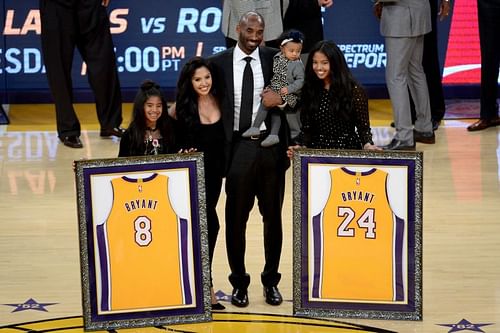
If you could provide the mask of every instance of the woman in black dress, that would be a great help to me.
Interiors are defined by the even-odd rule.
[[[381,150],[373,144],[368,111],[368,99],[362,87],[353,77],[348,67],[342,52],[332,41],[320,41],[311,49],[305,69],[305,81],[301,96],[301,119],[302,123],[301,144],[309,148],[326,149],[359,149]],[[294,146],[290,149],[288,155],[292,156]]]
[[[217,80],[213,76],[214,72],[208,62],[199,56],[190,60],[183,66],[177,84],[177,93],[175,106],[171,109],[171,113],[177,120],[177,136],[180,147],[183,151],[193,149],[204,154],[206,203],[210,267],[212,263],[218,232],[220,227],[216,209],[221,190],[224,165],[224,133],[222,124],[220,104],[221,96],[221,90],[216,87]],[[212,288],[211,287],[212,301],[212,309],[217,310],[223,310],[224,306],[217,302]]]

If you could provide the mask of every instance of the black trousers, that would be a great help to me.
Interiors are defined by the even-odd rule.
[[[440,0],[429,0],[431,9],[431,16],[432,30],[424,36],[424,46],[422,62],[423,68],[426,75],[426,80],[428,87],[431,110],[431,119],[440,122],[445,114],[445,100],[443,91],[441,70],[439,62],[438,41],[437,25],[438,13],[438,9]],[[414,102],[410,100],[411,104],[412,120],[416,119]]]
[[[491,119],[498,116],[498,106],[497,102],[498,92],[498,81],[500,61],[500,0],[478,0],[478,15],[479,33],[481,53],[481,77],[480,100],[480,119]]]
[[[119,126],[122,122],[121,95],[119,80],[116,68],[116,62],[113,44],[109,27],[109,21],[106,10],[101,4],[102,0],[40,0],[41,30],[41,37],[43,56],[49,85],[54,101],[56,109],[57,129],[59,137],[74,135],[80,135],[80,124],[73,106],[73,87],[71,73],[75,48],[76,46],[87,66],[88,81],[94,94],[97,114],[101,128],[111,128]]]
[[[282,219],[281,214],[284,195],[285,179],[285,168],[281,164],[283,151],[277,145],[266,148],[260,146],[261,140],[254,140],[242,138],[233,139],[232,158],[226,178],[226,207],[225,211],[226,217],[226,242],[228,258],[231,271],[229,279],[234,288],[247,289],[251,277],[247,274],[245,266],[246,230],[249,214],[257,197],[259,210],[262,216],[265,256],[265,264],[261,276],[261,281],[264,286],[276,286],[279,282],[282,275],[278,272],[282,246]]]
[[[217,170],[207,164],[205,159],[205,173],[206,207],[208,235],[209,257],[210,267],[212,267],[213,258],[220,226],[219,220],[216,209],[218,201],[220,196],[223,178],[220,169],[223,165],[217,165]]]

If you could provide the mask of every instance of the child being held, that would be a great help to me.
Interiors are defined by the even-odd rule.
[[[282,107],[286,104],[293,109],[296,105],[298,100],[298,95],[304,83],[304,66],[300,58],[304,37],[300,31],[294,30],[290,30],[283,33],[281,39],[280,51],[274,56],[273,65],[273,75],[271,79],[270,88],[274,91],[280,94],[285,103]],[[279,143],[279,138],[278,134],[281,124],[281,119],[279,113],[273,113],[271,116],[271,128],[270,133],[265,140],[261,141],[261,146],[268,147]],[[260,127],[266,118],[269,110],[261,103],[258,110],[256,117],[251,127],[242,134],[242,137],[247,137],[258,136],[260,133]]]

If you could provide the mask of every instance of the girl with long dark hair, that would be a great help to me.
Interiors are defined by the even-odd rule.
[[[146,80],[141,84],[140,88],[135,97],[133,105],[132,119],[128,128],[123,135],[120,142],[119,157],[150,155],[155,155],[169,153],[176,153],[177,149],[172,121],[167,112],[167,103],[159,85],[152,81]]]
[[[178,80],[176,102],[171,114],[177,119],[177,135],[181,149],[187,151],[194,149],[199,152],[203,152],[204,159],[206,203],[210,267],[212,263],[218,232],[220,227],[216,209],[221,190],[224,166],[224,132],[222,124],[220,103],[222,90],[218,88],[218,81],[214,76],[215,74],[210,64],[204,59],[200,57],[191,58],[183,67]],[[212,301],[212,310],[224,310],[224,306],[217,301],[211,287]]]
[[[368,100],[365,92],[361,86],[353,77],[348,67],[342,52],[333,41],[320,41],[311,49],[305,69],[305,80],[301,96],[301,109],[302,137],[301,144],[309,148],[328,149],[381,149],[373,144],[368,111]]]

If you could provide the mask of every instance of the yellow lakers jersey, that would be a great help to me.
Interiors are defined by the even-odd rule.
[[[375,168],[363,173],[350,171],[344,167],[330,170],[331,188],[327,202],[322,213],[313,218],[314,250],[315,269],[312,290],[313,298],[343,300],[394,301],[403,299],[402,290],[401,258],[402,244],[402,221],[394,215],[389,204],[386,191],[387,173]]]
[[[107,220],[101,229],[103,236],[99,241],[100,249],[102,283],[101,294],[101,310],[106,311],[152,308],[165,308],[182,305],[192,302],[188,280],[184,275],[187,271],[181,267],[185,261],[181,260],[183,242],[178,218],[171,205],[168,194],[168,176],[155,174],[146,179],[134,179],[122,177],[111,180],[113,192],[113,204]]]

